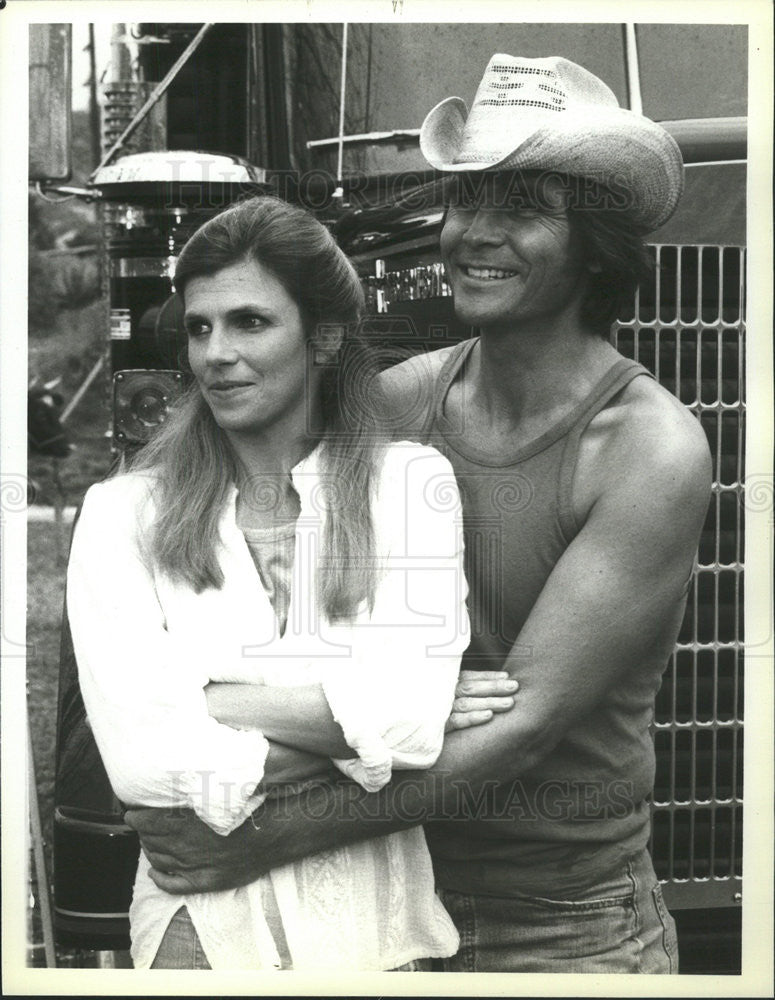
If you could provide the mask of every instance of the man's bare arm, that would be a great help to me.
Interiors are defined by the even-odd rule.
[[[699,425],[683,411],[677,425],[669,413],[663,422],[651,418],[650,428],[639,427],[634,449],[631,433],[608,443],[605,482],[588,512],[583,527],[553,569],[504,666],[520,683],[520,694],[513,712],[494,720],[487,732],[467,735],[467,751],[471,756],[469,778],[497,774],[512,778],[532,767],[550,752],[572,725],[591,711],[631,665],[656,652],[667,660],[680,628],[683,596],[692,572],[698,541],[710,497],[711,467],[706,441]]]
[[[648,435],[637,453],[621,441],[621,455],[610,449],[606,457],[616,471],[595,499],[584,526],[558,562],[523,629],[506,666],[521,685],[515,708],[480,727],[450,734],[437,764],[429,771],[398,774],[387,788],[371,796],[349,785],[317,789],[285,805],[281,815],[267,806],[257,815],[258,831],[248,824],[227,838],[205,835],[206,849],[195,824],[180,823],[163,831],[146,828],[145,845],[161,849],[176,841],[180,859],[171,878],[159,875],[159,884],[170,892],[235,885],[231,862],[238,855],[254,877],[277,865],[325,849],[421,823],[428,816],[450,815],[456,809],[459,781],[474,788],[487,779],[511,780],[536,765],[577,721],[595,707],[625,669],[658,643],[666,643],[665,659],[675,636],[665,635],[664,618],[674,615],[690,573],[709,497],[710,465],[704,440],[690,434],[663,435],[655,426],[659,447],[650,447]]]

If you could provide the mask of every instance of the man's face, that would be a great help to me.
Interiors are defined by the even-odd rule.
[[[473,179],[467,196],[452,198],[441,235],[441,251],[454,296],[456,313],[463,322],[489,330],[504,332],[571,315],[576,311],[584,289],[586,272],[567,216],[567,186],[555,174],[492,174]]]

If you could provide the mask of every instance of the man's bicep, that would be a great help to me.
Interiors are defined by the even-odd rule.
[[[515,710],[530,713],[536,726],[546,725],[554,735],[593,708],[626,668],[639,661],[660,641],[664,641],[681,609],[709,496],[704,473],[699,463],[696,469],[681,473],[673,466],[633,472],[602,492],[581,530],[557,563],[524,626],[507,667],[521,683]]]

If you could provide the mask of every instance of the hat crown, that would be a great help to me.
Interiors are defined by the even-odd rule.
[[[573,61],[557,56],[532,59],[497,53],[490,59],[469,113],[460,97],[446,98],[428,113],[419,134],[422,154],[435,169],[453,172],[505,169],[524,170],[552,170],[574,176],[589,177],[602,187],[624,192],[631,217],[639,227],[655,229],[673,213],[683,188],[683,166],[679,146],[665,129],[638,113],[619,106],[616,96],[604,82]]]
[[[456,161],[460,164],[497,159],[497,151],[506,135],[512,148],[516,148],[546,123],[553,125],[574,114],[604,108],[619,108],[616,97],[607,85],[581,66],[561,57],[549,57],[532,59],[496,53],[490,60],[476,94],[466,123]]]
[[[561,57],[550,57],[531,59],[496,53],[490,60],[475,96],[471,111],[472,115],[480,108],[520,108],[539,111],[564,112],[580,106],[597,105],[618,107],[618,100],[605,83],[581,66]]]

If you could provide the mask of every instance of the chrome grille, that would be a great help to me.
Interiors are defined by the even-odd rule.
[[[393,303],[430,299],[451,296],[451,290],[446,278],[443,264],[439,262],[387,271],[382,260],[377,260],[375,264],[375,275],[362,278],[369,311],[376,314],[385,313]]]
[[[743,505],[745,252],[742,248],[711,246],[655,246],[656,266],[654,280],[637,295],[632,314],[614,326],[613,339],[620,352],[641,362],[699,418],[713,454],[713,493],[702,536],[685,619],[658,697],[654,730],[657,759],[651,848],[658,874],[666,884],[665,896],[673,907],[734,905],[739,902],[742,849],[743,649]]]

